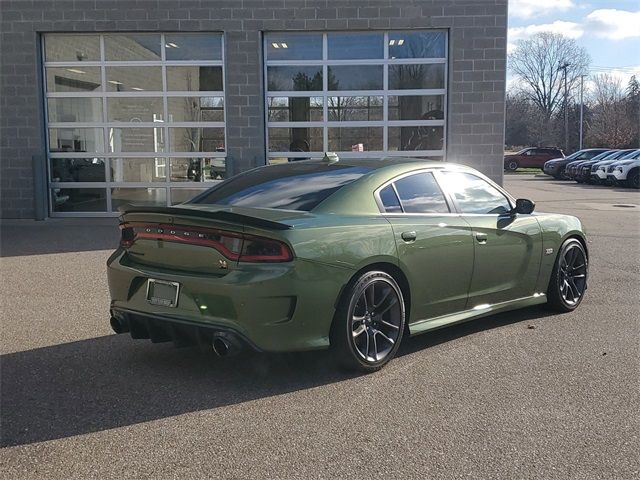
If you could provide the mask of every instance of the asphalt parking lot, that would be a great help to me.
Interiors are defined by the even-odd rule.
[[[0,478],[167,478],[190,477],[245,478],[595,478],[640,478],[640,194],[635,190],[578,185],[527,174],[506,176],[505,186],[516,196],[534,199],[537,210],[575,214],[586,223],[591,258],[589,291],[580,309],[568,315],[552,315],[537,307],[490,317],[405,341],[399,355],[383,371],[367,376],[346,375],[326,367],[327,354],[249,355],[220,359],[194,349],[180,349],[112,334],[108,321],[108,298],[104,262],[118,238],[114,220],[52,220],[45,222],[4,222],[1,227],[2,321]]]

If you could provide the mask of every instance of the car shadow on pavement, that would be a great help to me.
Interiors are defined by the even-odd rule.
[[[38,255],[44,254],[106,250],[115,250],[118,244],[120,232],[117,225],[117,219],[55,219],[39,222],[1,222],[0,227],[0,257],[8,257]]]
[[[197,349],[176,349],[170,344],[155,345],[144,341],[134,341],[126,335],[112,335],[3,355],[1,358],[2,368],[0,396],[2,411],[1,447],[21,445],[85,434],[263,398],[347,380],[360,375],[341,371],[331,362],[331,355],[328,351],[288,354],[263,354],[245,353],[235,357],[219,358]],[[453,341],[474,333],[546,316],[544,309],[533,307],[442,329],[404,341],[398,356],[409,355],[444,342]]]

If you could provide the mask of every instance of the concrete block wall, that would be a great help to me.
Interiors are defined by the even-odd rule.
[[[203,31],[224,32],[226,52],[226,100],[228,164],[231,172],[235,173],[265,162],[264,109],[262,75],[262,32],[291,30],[308,31],[445,28],[449,30],[449,68],[447,160],[473,165],[498,182],[502,182],[503,164],[505,67],[508,0],[98,0],[2,0],[0,27],[0,218],[33,218],[35,210],[32,156],[43,156],[45,151],[39,44],[40,34],[51,32],[190,32]]]

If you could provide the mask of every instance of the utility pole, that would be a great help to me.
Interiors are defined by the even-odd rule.
[[[565,131],[565,152],[568,153],[569,149],[568,123],[568,97],[567,74],[567,69],[571,64],[566,62],[563,64],[558,66],[558,70],[562,69],[564,73],[564,109]]]
[[[579,150],[582,150],[583,146],[583,106],[584,108],[583,100],[583,96],[584,80],[585,74],[581,75],[580,94],[580,114],[579,137]]]

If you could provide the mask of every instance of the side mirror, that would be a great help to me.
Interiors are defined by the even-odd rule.
[[[535,203],[528,199],[521,198],[516,200],[516,204],[514,210],[513,208],[513,213],[528,214],[532,213],[535,207]]]

